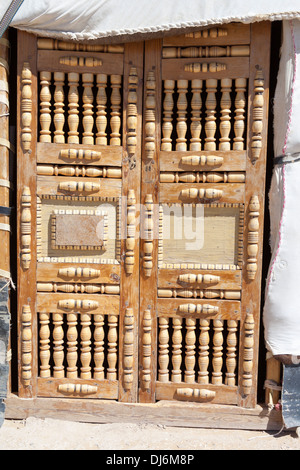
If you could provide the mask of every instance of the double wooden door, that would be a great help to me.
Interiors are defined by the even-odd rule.
[[[18,39],[18,263],[19,392],[22,397],[65,397],[114,399],[125,402],[153,402],[157,400],[186,400],[254,406],[256,401],[264,192],[268,99],[269,49],[269,24],[259,23],[253,25],[231,24],[179,36],[121,45],[88,45],[41,38],[20,31]]]

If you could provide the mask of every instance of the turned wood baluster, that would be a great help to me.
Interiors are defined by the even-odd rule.
[[[117,146],[121,146],[121,141],[120,137],[121,137],[120,131],[121,123],[121,95],[120,91],[122,78],[121,75],[111,75],[111,85],[112,89],[111,98],[111,113],[110,124],[111,128],[110,141],[110,145]]]
[[[129,155],[133,156],[136,152],[137,140],[137,123],[138,119],[137,104],[137,94],[138,80],[137,70],[135,67],[131,67],[128,79],[128,94],[127,117],[127,148]]]
[[[124,335],[123,358],[124,376],[123,380],[124,390],[131,390],[133,381],[133,372],[134,350],[133,346],[134,336],[134,323],[133,308],[127,308],[125,312],[124,323]]]
[[[24,305],[22,309],[22,314],[21,319],[22,323],[21,328],[21,365],[22,373],[21,371],[22,382],[25,387],[29,386],[31,381],[32,375],[32,329],[31,331],[32,323],[32,317],[31,310],[29,305]]]
[[[32,118],[32,74],[30,68],[29,63],[25,62],[23,66],[21,77],[22,88],[21,95],[21,136],[22,148],[24,152],[28,152],[31,148],[32,134],[31,126]]]
[[[65,72],[55,72],[54,75],[55,92],[54,93],[54,124],[55,128],[54,135],[54,143],[65,143],[65,138],[63,130],[64,125],[65,121],[64,106],[64,88]]]
[[[221,104],[220,132],[221,136],[220,139],[219,150],[224,151],[230,150],[230,140],[229,136],[231,128],[230,116],[231,112],[231,99],[230,95],[232,84],[232,79],[221,79],[221,90],[222,94],[221,101],[220,106]]]
[[[253,365],[254,349],[253,351],[254,345],[254,329],[255,325],[254,318],[253,314],[247,313],[244,326],[245,330],[244,348],[243,355],[243,383],[242,381],[244,395],[250,395],[253,383]]]
[[[77,326],[78,322],[76,313],[68,313],[67,316],[67,323],[68,327],[67,332],[67,356],[66,354],[67,362],[67,378],[77,378],[78,376],[77,366],[78,354],[77,340],[78,336]]]
[[[96,125],[97,129],[96,138],[96,145],[107,145],[107,135],[106,131],[107,127],[107,110],[106,112],[107,96],[106,90],[107,82],[107,74],[97,74],[97,86],[98,90],[96,98],[97,106],[97,110]]]
[[[109,329],[107,339],[108,337],[108,341],[107,362],[108,360],[107,377],[105,377],[109,380],[117,380],[117,371],[116,367],[117,361],[117,351],[118,351],[117,347],[118,345],[117,341],[118,337],[117,332],[118,321],[118,317],[113,315],[108,315],[108,325]]]
[[[47,378],[51,377],[50,368],[50,330],[49,326],[50,322],[50,313],[40,313],[39,316],[40,328],[39,332],[40,342],[39,354],[40,360],[40,377]]]
[[[94,318],[94,327],[95,325],[94,334],[94,354],[93,356],[95,364],[94,371],[94,379],[104,379],[104,349],[104,316],[99,314],[95,314],[93,318]]]
[[[144,229],[144,238],[143,247],[144,253],[143,264],[143,268],[145,276],[150,277],[153,265],[153,227],[154,229],[153,222],[153,198],[151,194],[147,194],[145,198],[145,206]]]
[[[82,83],[84,88],[82,97],[83,101],[83,130],[84,128],[82,142],[84,144],[89,144],[93,145],[94,143],[93,128],[94,124],[93,111],[93,102],[94,98],[92,89],[94,77],[92,73],[82,73]]]
[[[64,339],[64,332],[62,327],[63,323],[63,313],[53,313],[52,319],[54,327],[53,330],[53,358],[54,362],[53,373],[53,377],[58,378],[64,378],[64,368],[63,364],[64,358],[64,345],[63,347]]]
[[[212,378],[212,383],[217,385],[222,384],[222,370],[223,360],[222,356],[223,346],[223,326],[224,320],[213,320],[213,328],[214,332],[213,339],[213,356],[212,363],[213,367]]]
[[[152,350],[151,341],[151,332],[152,326],[151,311],[147,309],[144,313],[143,322],[142,350],[142,385],[145,390],[150,390],[151,374],[151,354]]]
[[[191,122],[191,129],[190,151],[201,151],[201,137],[200,139],[201,131],[201,116],[202,100],[201,96],[203,81],[198,79],[196,79],[191,81],[192,86],[192,90],[193,96],[191,102],[192,113]]]
[[[79,120],[79,109],[78,111],[79,103],[78,105],[79,99],[78,87],[79,81],[79,73],[72,72],[68,74],[69,87],[68,100],[68,124],[69,128],[68,135],[68,143],[74,143],[79,144],[79,134],[78,130]]]
[[[225,384],[229,386],[236,386],[235,374],[236,364],[237,340],[237,330],[238,322],[234,320],[228,320],[227,325],[228,332],[227,337],[227,349],[226,366],[227,370],[225,380]]]
[[[253,111],[252,136],[252,141],[251,146],[252,152],[252,156],[254,163],[259,157],[261,152],[262,146],[263,114],[264,116],[264,78],[262,70],[257,65],[257,70],[254,82],[254,88]]]
[[[175,80],[164,80],[164,89],[165,97],[163,103],[163,117],[162,132],[163,136],[161,146],[161,150],[170,151],[172,150],[172,141],[171,136],[173,128],[172,120],[174,103],[173,96],[175,84]]]
[[[80,358],[81,362],[81,367],[80,372],[81,370],[80,378],[84,379],[88,379],[92,378],[91,373],[91,327],[90,329],[91,321],[91,314],[84,313],[86,314],[80,314],[81,328],[80,338],[81,338]]]
[[[207,96],[205,106],[206,104],[206,114],[205,133],[206,133],[204,149],[207,150],[216,150],[216,141],[215,137],[216,127],[216,102],[217,80],[215,79],[207,79],[206,84]]]
[[[198,362],[199,366],[198,381],[199,384],[208,384],[209,382],[208,365],[209,367],[209,346],[210,336],[209,338],[210,321],[205,319],[200,319],[200,324],[199,347],[199,357]]]
[[[182,381],[181,371],[182,355],[182,319],[174,318],[172,320],[173,325],[172,346],[172,363],[173,367],[171,377],[171,381],[177,383]]]
[[[235,136],[233,146],[233,150],[244,150],[244,140],[245,118],[245,114],[246,98],[245,96],[247,80],[243,78],[235,80],[236,95],[235,102],[235,115],[234,130]]]
[[[159,364],[158,379],[161,382],[169,382],[169,368],[168,370],[169,362],[169,330],[168,332],[169,324],[169,319],[164,317],[159,317],[159,351],[158,360]]]
[[[145,115],[145,155],[147,159],[151,160],[154,158],[155,148],[155,136],[156,114],[155,110],[156,106],[156,86],[155,75],[153,71],[149,71],[147,78],[146,85]]]
[[[195,333],[196,325],[196,319],[192,318],[187,318],[185,324],[186,328],[185,343],[185,364],[184,381],[187,383],[195,383],[195,349],[196,337]]]
[[[187,127],[186,117],[187,111],[187,100],[186,96],[188,87],[188,80],[178,80],[177,83],[178,94],[179,94],[177,102],[177,122],[176,129],[177,133],[176,146],[176,150],[183,151],[187,151],[187,141],[186,137]]]
[[[40,92],[40,123],[41,127],[40,136],[40,142],[51,142],[51,134],[50,130],[51,120],[51,95],[50,90],[51,76],[51,72],[42,71],[40,74],[41,91]]]

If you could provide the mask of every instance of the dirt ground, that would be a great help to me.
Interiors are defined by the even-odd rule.
[[[295,432],[279,431],[266,432],[256,431],[171,427],[148,424],[98,424],[80,423],[50,419],[39,419],[31,417],[24,420],[5,420],[0,430],[0,450],[94,450],[133,451],[146,450],[153,451],[157,450],[172,451],[231,450],[300,450],[300,439]]]

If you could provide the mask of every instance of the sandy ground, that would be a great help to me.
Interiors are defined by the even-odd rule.
[[[31,417],[24,420],[5,420],[0,430],[0,450],[80,450],[133,451],[146,450],[153,451],[157,450],[172,451],[231,450],[300,450],[300,439],[295,432],[280,431],[272,432],[208,429],[181,428],[147,424],[98,424],[80,423],[50,419],[39,419]]]

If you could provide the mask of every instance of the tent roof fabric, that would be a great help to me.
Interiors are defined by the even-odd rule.
[[[248,2],[241,0],[190,0],[184,2],[180,0],[90,0],[86,2],[80,0],[24,0],[22,4],[12,21],[10,26],[40,35],[68,40],[94,40],[105,39],[131,40],[141,36],[145,38],[168,32],[173,34],[183,29],[190,30],[211,25],[233,22],[239,22],[248,23],[266,20],[272,21],[296,18],[300,16],[300,7],[299,0],[290,0],[286,2],[279,0],[255,0]],[[0,18],[3,17],[12,0],[0,0]]]

